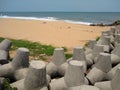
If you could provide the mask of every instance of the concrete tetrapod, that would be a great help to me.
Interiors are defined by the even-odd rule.
[[[95,86],[99,88],[101,90],[120,90],[120,77],[119,79],[120,73],[120,67],[119,67],[116,72],[114,78],[113,77],[112,81],[108,81],[100,82],[95,83]]]
[[[107,36],[108,34],[108,32],[106,31],[102,31],[101,34],[101,36]]]
[[[92,51],[96,43],[96,40],[90,40],[88,43],[88,45],[85,51],[86,56],[87,55],[91,53],[92,53]]]
[[[46,71],[46,66],[44,62],[40,61],[33,61],[35,62],[31,63],[28,71],[24,81],[24,85],[26,90],[38,90],[42,89],[42,88],[47,86]],[[47,89],[48,88],[44,89],[47,90]]]
[[[27,73],[28,69],[28,67],[26,68],[24,68],[16,70],[14,74],[14,78],[15,80],[19,80],[24,79]]]
[[[62,48],[56,48],[54,51],[54,53],[51,61],[46,67],[47,74],[51,76],[51,78],[53,78],[59,76],[64,76],[65,72],[65,70],[66,70],[68,65],[66,61],[66,58],[64,53],[64,49]]]
[[[120,34],[120,25],[117,25],[115,28],[115,34]]]
[[[5,65],[0,66],[0,77],[5,77],[9,78],[14,77],[14,73],[18,70],[25,68],[27,68],[29,65],[29,50],[25,48],[19,48],[17,51],[15,56],[13,60],[11,60],[13,61],[7,64],[3,64]]]
[[[72,60],[85,60],[86,62],[86,59],[83,47],[77,46],[79,47],[75,47],[73,51],[73,55]]]
[[[110,38],[110,42],[113,43],[114,41],[114,31],[110,30],[106,31],[104,31],[106,32],[101,34],[104,36],[109,36]]]
[[[17,87],[18,90],[48,90],[48,85],[46,73],[46,66],[44,62],[42,61],[32,61],[32,63],[30,63],[29,69],[25,78],[26,79],[23,79],[11,84],[12,86],[13,87]]]
[[[97,42],[98,45],[103,45],[104,47],[104,52],[110,52],[110,48],[111,40],[109,36],[104,35],[100,37],[100,38]]]
[[[117,34],[115,35],[114,46],[117,46],[118,43],[119,45],[120,41],[120,34]]]
[[[114,37],[116,31],[115,28],[111,28],[107,31],[108,35],[112,35]]]
[[[113,30],[108,30],[110,31],[106,31],[107,33],[106,37],[107,35],[110,39],[110,50],[111,52],[114,48],[114,40],[115,38],[114,37],[115,35]]]
[[[66,84],[64,80],[64,77],[57,79],[51,81],[50,85],[50,89],[48,90],[67,90],[67,88]]]
[[[50,85],[50,90],[67,90],[68,88],[81,85],[88,84],[88,82],[84,75],[84,72],[83,65],[80,61],[74,60],[70,60],[72,61],[68,62],[69,64],[64,77],[59,79],[57,79],[51,82]]]
[[[9,51],[11,47],[12,43],[10,40],[6,39],[4,39],[0,44],[0,50],[2,50]]]
[[[96,44],[94,48],[92,53],[93,55],[93,60],[94,64],[95,62],[98,58],[98,57],[100,54],[101,53],[105,52],[104,51],[104,47],[105,46]]]
[[[118,68],[113,79],[112,78],[111,84],[112,90],[120,90],[120,67],[118,67]]]
[[[111,83],[111,81],[106,81],[102,82],[96,82],[95,85],[97,87],[101,90],[112,90]]]
[[[118,65],[116,64],[120,63],[120,44],[117,44],[117,45],[111,53],[111,59],[112,65]]]
[[[115,30],[116,32],[115,28],[110,28],[111,34],[112,35],[114,36],[115,34]]]
[[[22,68],[15,71],[14,76],[15,80],[19,80],[24,79],[27,74],[29,68],[27,66],[26,68]],[[47,75],[48,80],[49,78],[48,82],[52,79],[49,77],[51,76]],[[32,62],[32,59],[30,63],[32,63],[34,60]]]
[[[7,51],[1,50],[0,51],[0,64],[3,64],[1,65],[9,63],[8,56],[9,58],[9,55]]]
[[[93,49],[92,53],[91,53],[87,55],[86,54],[87,61],[87,65],[90,66],[94,64],[94,59],[97,59],[99,55],[99,53],[104,52],[104,50],[103,45],[98,45],[96,44]]]
[[[66,71],[64,78],[65,82],[68,87],[76,86],[85,84],[85,79],[84,72],[84,68],[83,63],[82,63],[79,61],[78,61],[73,60],[69,62],[69,65]],[[79,78],[79,79],[78,80],[78,78]]]
[[[94,86],[86,85],[79,85],[81,86],[72,87],[67,90],[100,90],[100,89]]]
[[[107,74],[107,76],[108,80],[112,80],[115,74],[117,69],[118,69],[119,66],[120,68],[120,64],[117,65],[110,70]]]
[[[114,35],[118,34],[118,30],[115,26],[114,28],[112,28],[115,32],[114,31]]]
[[[95,67],[101,70],[106,73],[108,73],[111,69],[112,67],[111,62],[111,58],[110,54],[106,53],[100,53],[99,58],[98,56],[98,61],[96,62]]]
[[[111,69],[112,68],[111,63],[110,54],[104,53],[100,53],[100,55],[96,64],[95,65],[87,75],[86,77],[88,78],[92,85],[93,84],[96,82],[98,82],[106,79],[107,74]]]
[[[110,35],[111,38],[111,42],[115,41],[114,40],[115,30],[113,29],[109,29],[111,30],[107,31],[109,37]]]
[[[84,72],[85,73],[86,73],[87,67],[86,63],[87,64],[86,58],[83,47],[78,46],[74,48],[73,53],[73,57],[70,59],[75,60],[81,61],[82,64],[83,62]],[[69,61],[70,61],[70,60],[69,59]]]
[[[12,63],[11,63],[15,70],[28,67],[29,65],[29,50],[25,48],[19,48],[16,53],[15,57],[13,58]]]
[[[7,40],[9,39],[4,39],[0,44],[0,64],[5,64],[9,62],[9,51],[11,47],[12,44],[11,41]]]

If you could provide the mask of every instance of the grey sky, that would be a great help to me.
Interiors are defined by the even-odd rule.
[[[35,12],[44,11],[74,11],[87,12],[85,11],[90,12],[107,12],[105,11],[110,12],[120,12],[120,0],[0,0],[0,11],[37,11]]]

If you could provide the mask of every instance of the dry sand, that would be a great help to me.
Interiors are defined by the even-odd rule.
[[[82,46],[88,41],[92,39],[94,39],[101,35],[101,31],[105,31],[110,29],[110,27],[103,27],[95,26],[91,26],[76,24],[68,23],[61,21],[49,21],[31,20],[27,20],[9,19],[0,19],[0,37],[6,37],[16,39],[24,39],[32,41],[39,42],[43,44],[47,44],[55,46],[60,47],[64,46],[68,48],[72,48],[76,46]]]

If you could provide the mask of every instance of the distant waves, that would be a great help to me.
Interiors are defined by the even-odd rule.
[[[0,17],[3,18],[12,18],[17,19],[32,20],[37,20],[52,21],[62,21],[70,23],[79,24],[83,24],[87,25],[94,24],[102,24],[100,23],[106,24],[110,24],[118,20],[120,20],[120,12],[0,12]]]
[[[35,17],[17,17],[16,15],[16,17],[4,15],[3,17],[1,14],[0,18],[4,18],[13,19],[17,19],[30,20],[37,20],[50,21],[63,21],[68,23],[79,24],[89,25],[93,23],[79,21],[65,20],[60,19],[55,17],[45,17],[41,18]]]
[[[56,18],[52,17],[39,18],[35,17],[17,17],[9,16],[3,15],[5,16],[0,16],[0,18],[6,18],[17,19],[30,20],[39,20],[52,21],[56,21]]]

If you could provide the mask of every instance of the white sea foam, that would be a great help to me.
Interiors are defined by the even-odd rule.
[[[93,23],[86,22],[78,21],[67,20],[63,20],[68,23],[79,24],[89,25]]]
[[[41,18],[33,17],[17,17],[9,16],[3,15],[5,16],[0,16],[0,18],[8,18],[17,19],[30,20],[38,20],[51,21],[57,21],[57,18],[51,17],[45,17]]]
[[[33,17],[19,17],[15,16],[17,17],[9,16],[5,16],[7,15],[2,16],[1,14],[0,18],[6,18],[17,19],[30,20],[37,20],[50,21],[63,21],[68,23],[79,24],[90,25],[92,23],[78,21],[66,20],[61,20],[57,18],[53,17],[45,17],[41,18]]]

